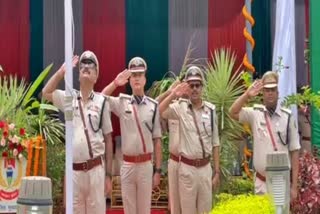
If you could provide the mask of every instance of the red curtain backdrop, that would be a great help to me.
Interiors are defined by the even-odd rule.
[[[0,64],[3,68],[6,73],[15,74],[19,77],[23,77],[27,80],[29,80],[29,48],[30,38],[29,7],[29,0],[18,1],[8,0],[1,0],[0,3]]]
[[[224,47],[227,48],[231,48],[237,55],[236,69],[241,63],[244,55],[246,51],[245,42],[243,35],[243,29],[245,26],[245,22],[241,12],[244,2],[243,0],[209,0],[208,7],[208,45],[208,56],[211,60],[211,53],[213,54],[216,49]]]
[[[115,78],[117,74],[123,70],[126,66],[125,61],[126,54],[125,53],[125,0],[83,0],[83,49],[92,51],[97,55],[100,66],[100,73],[98,81],[95,88],[96,91],[100,91]],[[119,127],[119,122],[113,118],[114,137],[120,134]],[[122,87],[117,90],[113,95],[118,95],[119,92],[126,90]]]

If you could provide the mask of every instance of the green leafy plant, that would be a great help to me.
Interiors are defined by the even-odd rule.
[[[214,214],[269,214],[274,214],[275,212],[275,208],[270,197],[267,195],[262,196],[258,195],[239,195],[235,196],[228,194],[223,194],[225,193],[217,195],[218,201],[217,205],[213,208],[213,209],[211,213]]]
[[[34,131],[33,134],[36,135],[41,135],[46,141],[49,144],[55,145],[56,144],[60,144],[64,143],[64,125],[60,120],[58,116],[58,114],[59,110],[54,106],[43,101],[42,102],[37,110],[37,113],[31,116],[30,124]]]
[[[221,170],[225,178],[230,174],[229,170],[232,166],[233,162],[236,158],[237,153],[237,149],[234,143],[235,139],[238,139],[242,137],[243,128],[239,123],[231,118],[229,114],[229,109],[233,103],[244,91],[245,87],[241,83],[242,79],[238,69],[234,70],[236,55],[229,50],[222,49],[215,51],[212,57],[212,62],[208,63],[208,68],[206,73],[207,81],[206,79],[204,98],[216,106],[216,112],[218,119],[218,126],[220,138],[221,149],[220,160]]]
[[[247,194],[253,194],[254,186],[253,180],[249,179],[245,179],[241,177],[229,177],[223,184],[221,187],[220,192],[234,195]]]
[[[32,113],[31,111],[36,108],[39,108],[40,104],[38,100],[33,97],[35,90],[41,85],[45,78],[48,74],[52,66],[52,64],[47,67],[31,85],[29,85],[22,79],[20,82],[16,76],[0,76],[0,119],[4,119],[10,121],[14,123],[18,126],[25,126],[29,121],[29,117]],[[28,133],[32,133],[32,130],[29,130],[30,126],[27,126]]]
[[[47,103],[38,100],[34,95],[37,90],[40,87],[52,68],[53,64],[51,64],[44,69],[33,83],[29,85],[24,80],[20,80],[15,76],[0,76],[0,120],[5,120],[14,123],[16,127],[25,127],[29,136],[34,136],[41,135],[46,141],[48,145],[47,148],[47,162],[48,176],[53,180],[53,198],[61,197],[62,184],[61,179],[64,173],[65,160],[64,141],[64,124],[59,119],[57,114],[58,112],[57,108]]]
[[[298,105],[296,106],[305,105],[309,105],[313,106],[318,109],[320,109],[320,92],[314,93],[309,86],[305,86],[303,87],[302,88],[302,92],[300,93],[293,94],[286,97],[285,98],[282,104],[284,106],[288,107],[291,105]]]
[[[47,175],[52,181],[52,192],[54,203],[54,208],[62,207],[63,199],[63,181],[65,169],[65,144],[61,144],[55,143],[57,144],[48,144],[47,147]],[[53,213],[57,213],[59,212],[55,212]]]
[[[0,119],[12,122],[13,123],[17,126],[21,127],[26,125],[27,119],[27,114],[23,109],[19,108],[18,104],[22,102],[25,92],[28,88],[26,82],[23,80],[19,82],[16,76],[0,76]]]

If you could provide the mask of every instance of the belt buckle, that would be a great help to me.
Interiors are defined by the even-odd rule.
[[[83,171],[87,172],[88,170],[88,162],[87,161],[82,163],[82,167]]]

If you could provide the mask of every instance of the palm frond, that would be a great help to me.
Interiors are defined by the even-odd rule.
[[[204,92],[205,99],[215,104],[217,117],[220,118],[218,122],[221,145],[221,160],[222,171],[226,177],[228,170],[232,165],[233,161],[236,157],[236,147],[234,143],[235,139],[239,139],[242,135],[242,126],[231,118],[229,114],[229,109],[235,100],[244,92],[245,88],[243,85],[239,69],[235,70],[234,67],[237,56],[228,49],[220,49],[215,51],[211,57],[212,61],[208,63],[207,70],[206,69],[207,80],[205,84],[205,94]]]
[[[32,96],[33,96],[35,91],[37,90],[49,73],[53,65],[53,63],[52,63],[44,69],[37,78],[32,84],[24,97],[22,104],[22,106],[26,106],[31,100],[30,100]]]

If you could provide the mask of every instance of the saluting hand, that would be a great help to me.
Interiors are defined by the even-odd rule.
[[[128,81],[129,77],[131,76],[131,72],[128,70],[126,69],[124,70],[120,73],[119,73],[115,79],[115,83],[117,86],[121,86],[125,85]]]
[[[74,55],[72,59],[72,66],[74,69],[77,65],[79,61],[79,57],[78,55]],[[63,63],[59,70],[60,73],[64,75],[66,71],[66,65],[67,64]]]
[[[253,97],[258,95],[263,87],[263,84],[261,80],[256,80],[247,90],[245,93],[250,97]]]
[[[173,89],[173,93],[174,93],[176,97],[182,97],[184,95],[188,95],[188,97],[191,93],[191,90],[188,83],[184,82],[182,83],[181,83],[178,85]]]
[[[180,80],[178,79],[174,81],[171,85],[168,90],[171,91],[177,87],[180,83]]]

